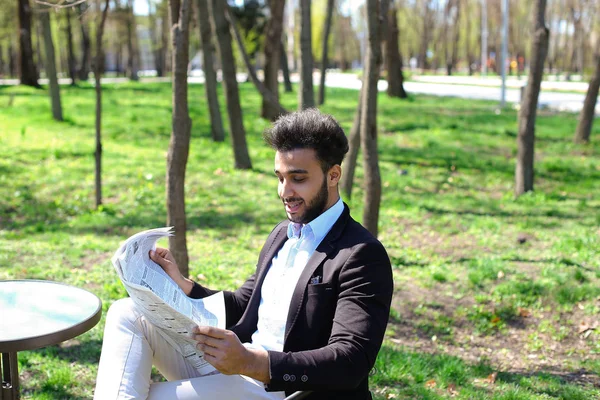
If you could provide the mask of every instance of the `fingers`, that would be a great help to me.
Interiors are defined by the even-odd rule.
[[[196,326],[192,332],[202,335],[209,336],[215,338],[222,339],[226,338],[229,334],[233,334],[233,332],[215,327],[207,326]]]
[[[162,255],[160,255],[158,251],[152,251],[152,249],[149,253],[150,259],[161,266],[161,267],[165,267],[167,260],[164,259]]]

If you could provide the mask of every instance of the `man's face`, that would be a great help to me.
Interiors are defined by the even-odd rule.
[[[328,175],[324,173],[313,149],[297,149],[291,151],[277,152],[275,156],[275,173],[279,180],[278,193],[284,205],[288,219],[293,222],[305,224],[310,222],[334,204],[337,199],[330,195]]]

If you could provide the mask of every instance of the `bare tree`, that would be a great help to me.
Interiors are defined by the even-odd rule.
[[[71,85],[75,86],[77,77],[76,74],[76,62],[74,50],[73,45],[73,36],[71,20],[71,7],[67,7],[65,11],[65,22],[66,20],[65,34],[67,39],[67,43],[68,61],[67,60],[68,68],[68,73],[71,80]]]
[[[536,0],[534,4],[533,39],[531,54],[531,61],[527,87],[526,87],[519,114],[519,127],[517,141],[518,149],[515,178],[515,195],[519,196],[526,192],[534,190],[534,155],[535,133],[535,124],[538,101],[545,59],[548,51],[549,31],[545,24],[545,16],[546,0]]]
[[[233,14],[227,5],[226,8],[226,14],[230,21],[230,24],[234,33],[234,36],[244,63],[247,69],[250,79],[265,101],[269,102],[273,108],[277,110],[278,115],[287,114],[288,112],[279,102],[278,98],[258,79],[256,72],[253,67],[248,53],[245,48],[241,34],[238,28],[238,23],[235,17],[234,12]]]
[[[55,57],[55,53],[50,22],[49,8],[43,8],[39,14],[44,38],[45,58],[44,57],[46,74],[49,80],[49,91],[53,118],[58,121],[63,121],[61,101],[59,83],[58,85]]]
[[[574,141],[578,143],[589,143],[593,123],[598,94],[600,87],[600,39],[597,39],[597,48],[595,54],[595,71],[591,80],[590,80],[583,107],[580,114],[577,128],[575,134]]]
[[[224,142],[224,131],[217,93],[217,79],[214,62],[214,50],[209,13],[209,9],[207,0],[197,0],[198,18],[203,57],[203,68],[205,79],[205,92],[208,105],[211,124],[211,129],[212,139],[217,142]]]
[[[284,81],[284,86],[285,92],[290,93],[293,91],[291,82],[290,78],[290,74],[288,62],[287,55],[284,43],[282,39],[280,47],[280,63]]]
[[[320,78],[320,83],[318,99],[318,104],[320,105],[324,104],[325,98],[325,85],[326,71],[328,64],[328,50],[329,38],[331,30],[332,20],[334,5],[334,0],[328,0],[326,10],[326,16],[324,24],[324,29],[322,47],[321,73]]]
[[[181,273],[185,276],[189,275],[189,262],[186,237],[185,188],[185,176],[188,157],[192,122],[189,115],[188,100],[187,70],[189,59],[189,24],[191,9],[190,0],[167,0],[170,9],[173,71],[172,83],[173,87],[172,98],[172,131],[168,150],[167,163],[166,190],[167,194],[167,225],[175,228],[176,235],[169,237],[169,246],[179,267]]]
[[[283,26],[283,19],[285,4],[285,0],[269,0],[270,17],[268,20],[265,31],[264,48],[265,61],[264,70],[264,85],[271,93],[276,104],[272,104],[272,102],[263,97],[262,104],[262,117],[271,120],[275,120],[280,115],[280,110],[278,106],[279,100],[279,87],[278,76],[280,60],[281,41]]]
[[[82,58],[79,67],[78,75],[80,80],[87,81],[89,76],[90,66],[91,42],[87,24],[87,16],[86,16],[89,5],[85,2],[79,4],[77,9],[80,23],[81,31],[81,50]]]
[[[33,51],[31,35],[31,17],[32,11],[28,0],[18,0],[19,39],[19,68],[18,66],[20,82],[23,85],[31,86],[39,88],[40,86],[38,82],[38,73],[33,58]]]
[[[104,57],[102,47],[102,41],[110,0],[105,0],[105,6],[101,13],[100,20],[97,25],[96,34],[96,55],[94,65],[95,91],[96,97],[95,129],[96,133],[95,162],[95,183],[96,209],[102,204],[102,181],[101,177],[102,165],[102,150],[101,127],[102,103],[101,76],[103,71]]]
[[[298,103],[299,109],[304,109],[314,107],[315,103],[314,101],[313,74],[312,34],[311,31],[311,0],[300,0],[301,21],[300,36],[300,78],[299,99]]]
[[[378,221],[381,198],[381,181],[378,158],[377,137],[377,100],[378,92],[377,87],[382,60],[381,49],[381,34],[380,29],[387,12],[388,0],[367,0],[368,43],[367,44],[366,61],[363,84],[362,104],[362,111],[360,129],[361,146],[364,159],[365,189],[363,219],[362,224],[376,237],[378,232]]]
[[[231,42],[231,36],[229,23],[225,17],[226,0],[210,0],[209,3],[213,20],[214,28],[218,44],[218,51],[221,61],[223,81],[232,138],[235,163],[235,168],[242,169],[252,169],[250,157],[248,151],[241,107],[240,105],[238,84],[236,77],[236,69]]]
[[[364,84],[359,93],[358,103],[353,122],[349,136],[349,150],[342,165],[341,190],[346,199],[351,200],[352,190],[357,161],[361,142],[360,137],[360,125],[362,117],[362,107],[363,103],[362,99],[364,88]]]
[[[459,24],[460,18],[460,13],[461,9],[459,0],[449,0],[445,7],[444,20],[445,42],[444,44],[445,59],[447,75],[451,75],[453,70],[456,66],[457,58],[458,44],[460,36],[460,28]]]
[[[139,81],[139,57],[136,22],[133,10],[133,0],[128,0],[127,3],[125,18],[125,22],[127,34],[127,44],[128,60],[127,67],[129,78],[133,81]]]
[[[403,66],[402,59],[399,50],[399,42],[398,44],[399,31],[397,19],[397,15],[398,7],[396,2],[392,1],[387,17],[387,27],[388,33],[385,41],[386,45],[386,54],[385,61],[386,65],[388,86],[387,91],[388,96],[393,97],[406,98],[408,97],[403,85],[404,79],[402,70]]]

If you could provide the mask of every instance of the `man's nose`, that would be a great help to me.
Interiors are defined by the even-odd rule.
[[[293,193],[294,193],[292,186],[287,180],[283,180],[279,185],[279,193],[280,197],[285,198],[293,197]]]

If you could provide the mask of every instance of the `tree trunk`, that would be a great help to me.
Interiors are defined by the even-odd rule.
[[[600,87],[600,41],[598,41],[597,50],[595,56],[596,65],[595,66],[595,72],[589,83],[588,89],[580,115],[578,125],[576,129],[574,140],[577,143],[589,143],[594,118],[596,105]]]
[[[265,55],[264,74],[264,85],[273,96],[273,100],[278,104],[271,104],[273,103],[263,97],[262,102],[262,108],[261,117],[274,121],[281,114],[278,106],[279,100],[279,87],[278,76],[280,59],[281,43],[283,24],[283,17],[285,5],[285,0],[269,0],[270,17],[267,23],[265,30],[264,55]]]
[[[325,85],[326,71],[328,64],[328,45],[329,37],[331,30],[333,12],[334,4],[334,0],[328,0],[327,3],[326,14],[326,18],[324,24],[324,29],[322,47],[322,57],[321,66],[320,83],[318,99],[318,104],[320,105],[324,104],[325,98]]]
[[[361,146],[364,159],[365,189],[363,219],[362,224],[376,237],[378,232],[378,221],[381,198],[381,180],[378,161],[377,136],[377,100],[378,92],[377,88],[380,67],[382,62],[380,28],[383,23],[383,16],[381,10],[386,10],[385,0],[367,0],[367,8],[368,40],[366,56],[365,75],[363,83],[362,111],[360,129]]]
[[[154,66],[157,76],[163,76],[163,70],[160,53],[161,51],[161,43],[158,36],[156,22],[156,9],[153,10],[152,5],[152,0],[148,0],[148,19],[150,35],[151,47],[151,53],[153,57]]]
[[[172,102],[172,132],[168,151],[166,184],[167,190],[167,225],[174,227],[176,235],[169,237],[169,245],[182,275],[187,277],[189,273],[189,261],[186,237],[185,186],[185,176],[188,157],[192,122],[189,116],[188,98],[187,70],[189,59],[189,40],[190,0],[168,0],[170,10],[171,22],[172,56],[173,74],[172,83],[173,87]]]
[[[137,42],[137,33],[135,17],[133,10],[133,1],[129,0],[126,13],[127,46],[128,56],[128,74],[131,81],[139,81],[138,69],[139,71],[139,58]]]
[[[464,7],[465,9],[465,13],[467,13],[466,21],[465,46],[465,54],[467,58],[468,68],[468,72],[469,76],[472,76],[474,71],[473,66],[474,63],[471,44],[471,17],[470,19],[472,13],[469,5],[466,0],[465,1]]]
[[[407,94],[404,89],[403,84],[404,79],[402,69],[402,59],[399,50],[399,44],[398,42],[399,32],[397,20],[397,7],[394,3],[390,9],[387,16],[388,22],[387,26],[388,32],[386,42],[386,64],[388,86],[387,91],[388,96],[392,97],[407,98]]]
[[[427,69],[429,66],[427,54],[430,36],[430,29],[433,30],[433,28],[430,24],[430,6],[429,4],[430,0],[424,0],[423,5],[424,9],[421,15],[423,16],[422,19],[421,34],[418,60],[419,64],[419,68],[423,70]]]
[[[17,63],[14,49],[12,45],[12,41],[11,43],[10,41],[8,50],[9,60],[9,73],[11,77],[13,77],[17,76]]]
[[[55,60],[55,54],[51,30],[49,9],[45,8],[39,15],[44,38],[45,56],[44,58],[46,74],[49,81],[49,91],[53,118],[58,121],[63,121],[59,84],[58,84]]]
[[[360,127],[362,116],[362,109],[363,103],[362,99],[364,90],[364,76],[363,79],[363,86],[359,92],[359,96],[358,103],[353,122],[349,136],[349,150],[342,165],[341,191],[347,200],[351,199],[353,183],[361,141],[360,138]]]
[[[313,79],[313,62],[312,45],[311,22],[311,0],[300,0],[301,21],[300,38],[300,78],[299,99],[298,104],[300,110],[310,108],[315,106],[314,98]]]
[[[460,0],[455,0],[455,5],[456,11],[455,18],[453,24],[453,31],[454,35],[453,40],[451,52],[450,65],[451,70],[455,70],[457,61],[458,46],[460,38],[460,17],[461,9]]]
[[[102,204],[102,182],[101,178],[102,164],[101,165],[102,153],[101,126],[102,102],[101,81],[100,81],[103,70],[103,65],[104,57],[102,51],[102,39],[110,0],[106,0],[104,8],[101,15],[101,20],[97,26],[96,35],[96,56],[94,66],[95,89],[96,97],[95,131],[96,131],[95,166],[95,179],[96,209]]]
[[[545,16],[546,0],[536,0],[534,7],[534,23],[530,70],[526,87],[519,114],[519,128],[517,140],[518,149],[515,178],[515,195],[519,196],[524,193],[533,190],[534,184],[534,158],[535,126],[536,114],[544,64],[548,49],[549,31],[545,24]]]
[[[33,58],[33,51],[31,35],[31,10],[29,0],[18,0],[19,39],[19,63],[18,67],[20,84],[39,88],[38,80],[39,76]]]
[[[161,52],[160,57],[162,67],[162,71],[163,75],[171,71],[171,57],[168,56],[170,51],[168,43],[169,29],[169,24],[168,7],[163,7],[161,17]]]
[[[34,61],[36,64],[36,68],[38,72],[38,79],[41,75],[43,71],[44,75],[46,72],[44,66],[44,62],[42,54],[42,42],[41,37],[43,36],[41,32],[42,27],[40,23],[36,23],[35,19],[33,19],[34,24],[36,33],[35,48],[36,57],[34,57]]]
[[[199,28],[202,45],[203,59],[203,67],[205,79],[205,91],[210,115],[212,139],[217,142],[224,142],[224,131],[217,93],[217,80],[214,62],[214,51],[208,5],[207,0],[197,0]]]
[[[258,78],[254,69],[251,63],[250,58],[245,48],[241,34],[238,28],[238,24],[233,13],[229,9],[226,5],[226,14],[230,21],[230,25],[233,31],[241,55],[248,72],[250,79],[255,87],[266,101],[270,102],[273,107],[277,109],[280,115],[289,113],[279,102],[277,98],[275,98],[274,94],[270,92]]]
[[[79,66],[78,76],[81,81],[87,81],[89,75],[90,69],[90,62],[91,42],[87,26],[86,25],[86,12],[89,7],[86,2],[79,4],[78,10],[81,27],[81,45],[82,57],[81,62]]]
[[[71,84],[73,87],[76,83],[76,63],[73,45],[73,37],[71,19],[71,7],[67,7],[65,11],[65,15],[66,25],[65,31],[67,39],[68,63],[68,72],[71,79]]]
[[[286,93],[291,93],[293,90],[290,78],[290,74],[287,56],[283,39],[280,46],[280,63],[282,71],[284,82],[284,89]]]
[[[5,74],[5,65],[3,47],[1,42],[0,45],[0,76],[4,76]]]
[[[230,125],[235,163],[234,164],[236,169],[251,169],[252,167],[247,145],[242,112],[240,104],[238,84],[236,77],[236,69],[231,42],[231,36],[229,23],[225,17],[226,0],[210,0],[209,3],[213,20],[213,24],[218,43],[218,51],[221,61],[223,81]]]

